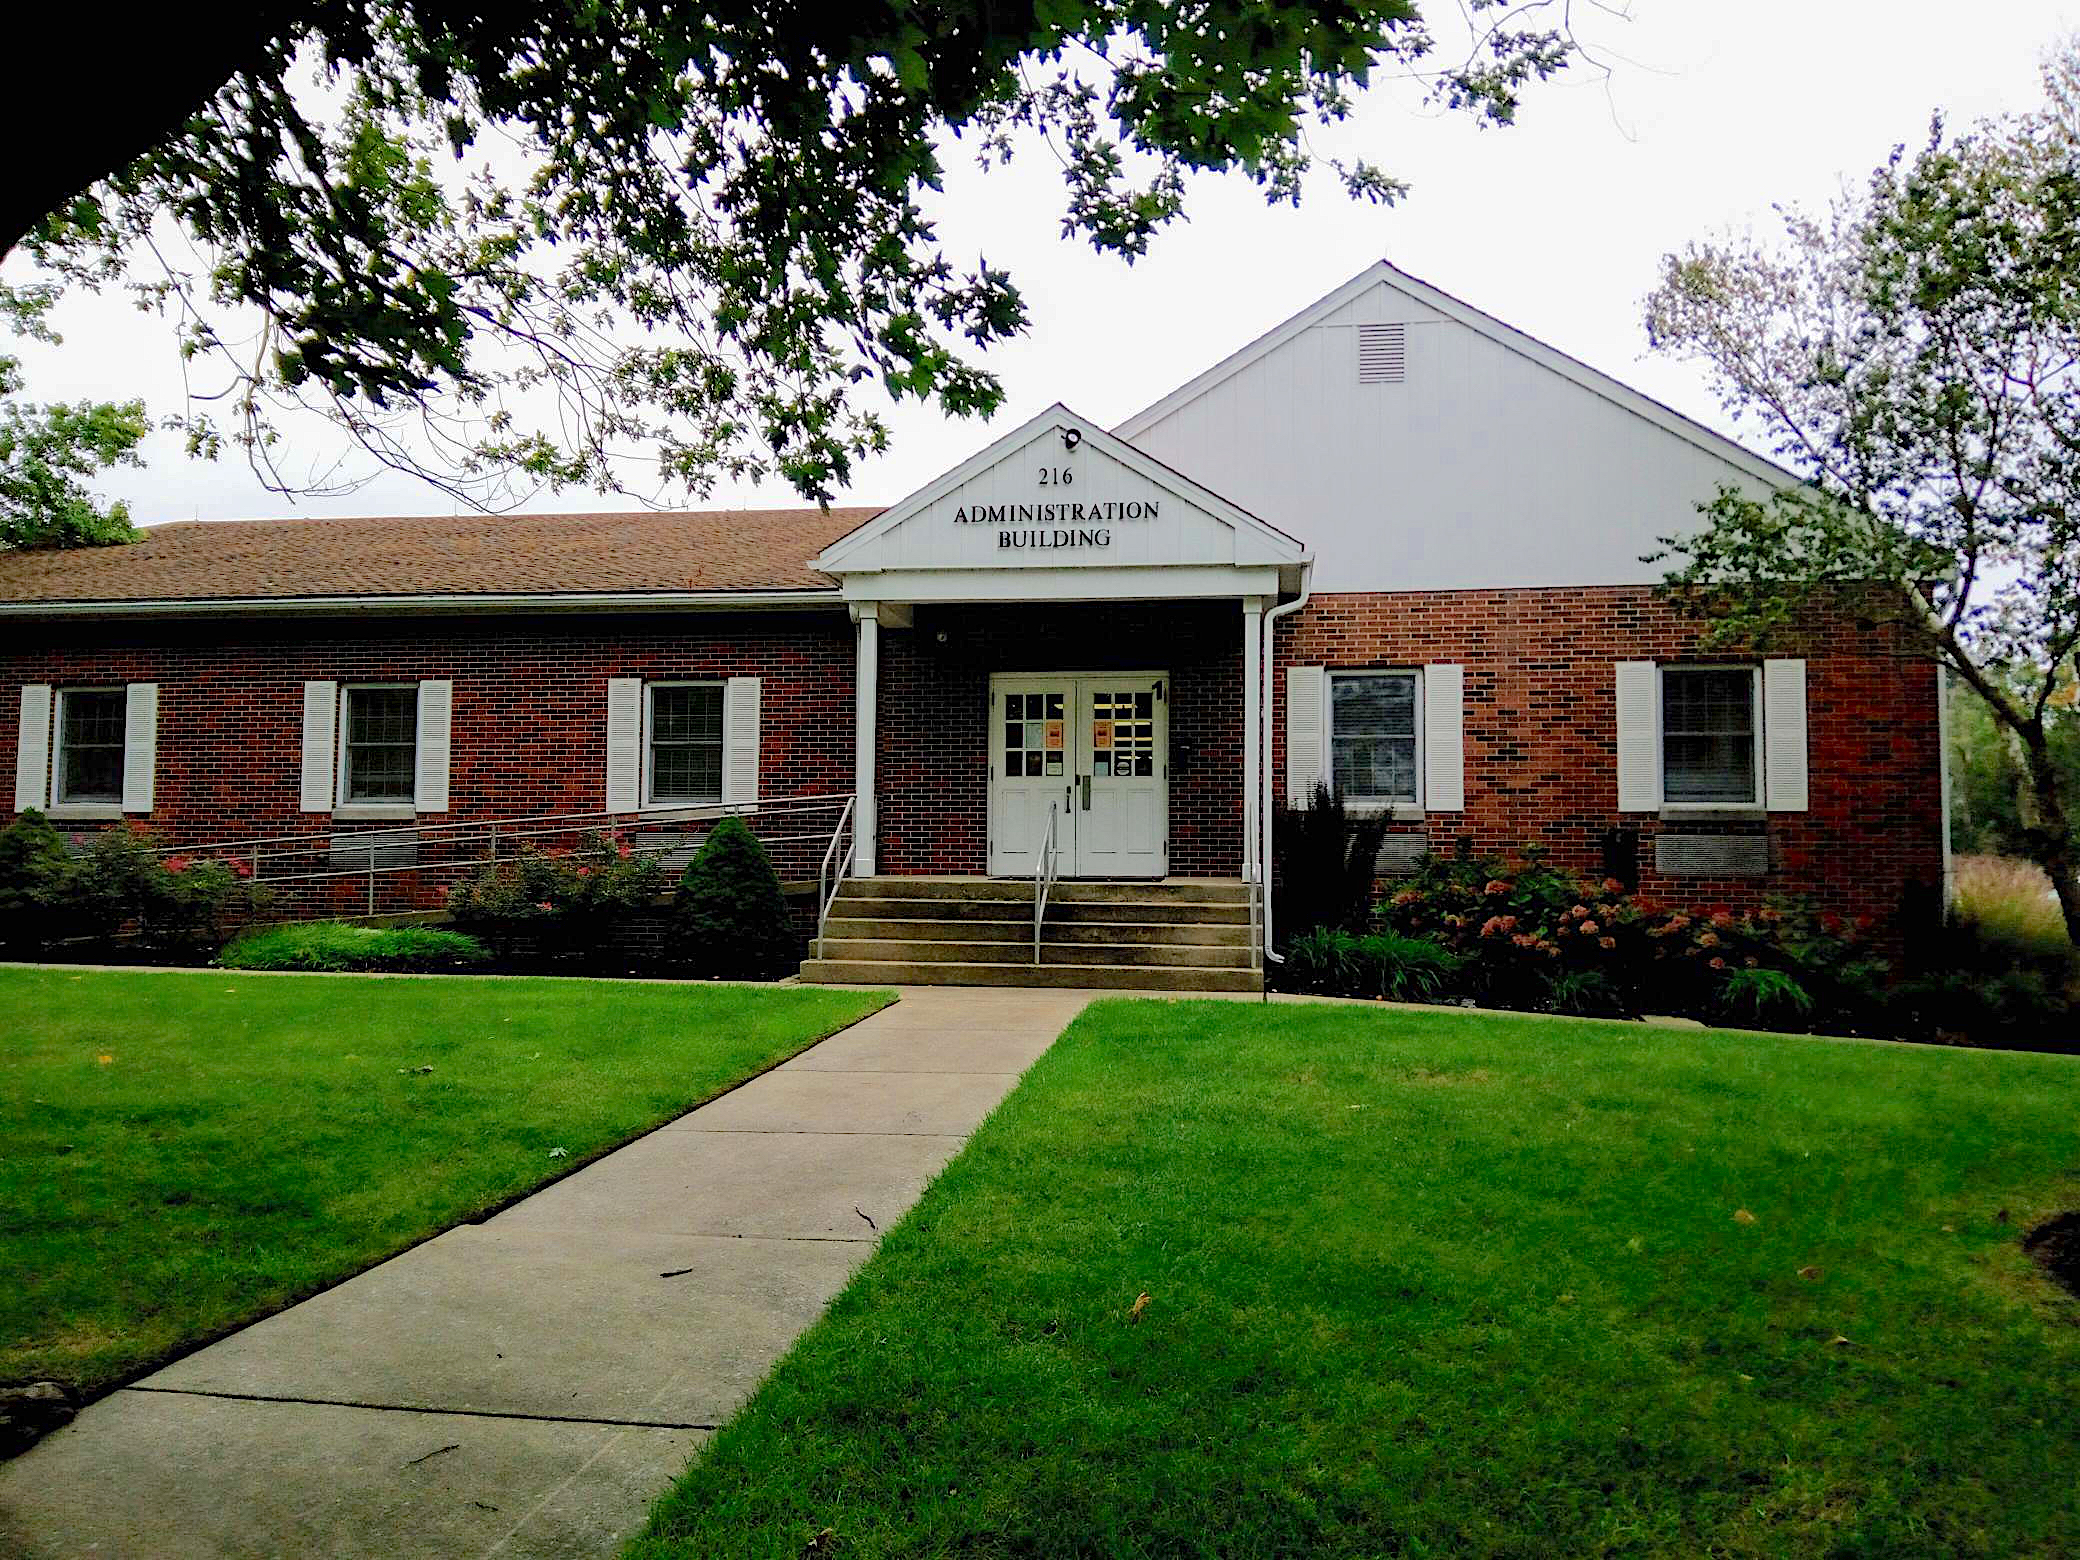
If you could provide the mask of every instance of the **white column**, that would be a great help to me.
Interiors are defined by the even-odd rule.
[[[1259,850],[1257,821],[1260,791],[1261,741],[1261,660],[1264,601],[1260,597],[1243,597],[1242,605],[1243,746],[1242,757],[1243,798],[1243,876],[1248,882],[1257,880]]]
[[[857,606],[857,639],[855,685],[855,829],[854,876],[871,878],[876,870],[876,831],[875,766],[877,741],[879,621],[875,604]]]

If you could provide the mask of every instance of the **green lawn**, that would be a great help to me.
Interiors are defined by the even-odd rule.
[[[216,972],[78,972],[0,968],[0,1349],[0,1381],[54,1378],[92,1389],[339,1279],[552,1178],[764,1070],[886,1002],[880,994],[550,979],[292,977]]]
[[[656,1512],[633,1555],[1817,1555],[2080,1554],[2080,1306],[2020,1253],[2018,1234],[2052,1210],[2080,1206],[2080,1060],[1578,1022],[1329,1007],[1109,1002],[1092,1008],[1050,1051]]]

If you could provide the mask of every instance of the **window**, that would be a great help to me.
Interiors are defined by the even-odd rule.
[[[1761,804],[1757,754],[1757,672],[1751,667],[1663,667],[1661,673],[1663,796],[1667,803],[1733,806]]]
[[[121,805],[123,795],[127,697],[124,689],[61,690],[57,726],[58,744],[54,774],[53,802],[59,805]]]
[[[416,685],[388,686],[350,686],[342,689],[340,789],[340,805],[412,805],[415,797],[419,694]]]
[[[1418,800],[1417,674],[1413,671],[1332,674],[1331,684],[1330,735],[1332,784],[1345,801],[1415,804]]]
[[[720,801],[722,793],[723,747],[723,688],[719,684],[651,684],[648,689],[647,797],[648,803],[692,803]]]

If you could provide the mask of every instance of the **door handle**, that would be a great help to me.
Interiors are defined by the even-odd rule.
[[[1081,810],[1090,810],[1091,801],[1092,777],[1087,774],[1078,777],[1081,794]]]

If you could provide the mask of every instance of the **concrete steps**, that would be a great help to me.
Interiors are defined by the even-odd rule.
[[[811,983],[1092,987],[1135,990],[1260,991],[1263,981],[1252,944],[1248,892],[1243,883],[1218,880],[1057,883],[1049,894],[1037,965],[1034,960],[1032,886],[1015,880],[941,877],[886,877],[847,881],[841,888],[801,978]]]

